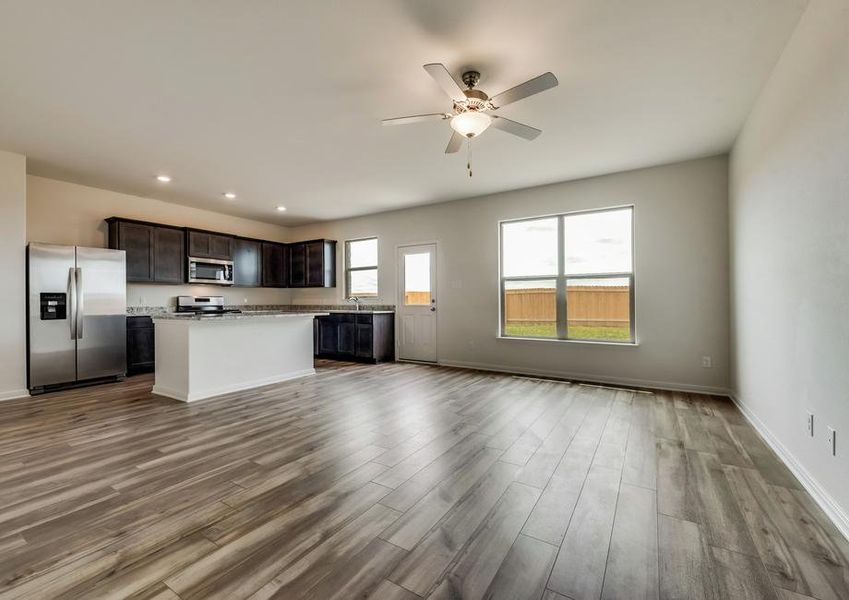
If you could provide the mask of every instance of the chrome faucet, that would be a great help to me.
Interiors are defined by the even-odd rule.
[[[359,297],[355,296],[352,296],[347,299],[349,303],[350,302],[353,302],[355,305],[355,310],[358,311],[360,310],[360,305],[361,301]]]

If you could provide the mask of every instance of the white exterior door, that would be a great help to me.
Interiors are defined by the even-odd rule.
[[[436,258],[436,244],[418,245],[400,247],[398,252],[399,282],[398,304],[396,311],[398,318],[398,359],[431,362],[437,362],[436,336],[437,324]]]

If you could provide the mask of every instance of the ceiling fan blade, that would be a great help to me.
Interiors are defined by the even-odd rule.
[[[455,153],[460,149],[465,138],[462,135],[455,131],[453,131],[452,135],[446,148],[445,151],[446,154]]]
[[[440,63],[431,63],[422,66],[447,94],[454,100],[466,100],[466,97],[461,88],[450,74],[444,65]]]
[[[428,113],[430,114],[415,115],[381,120],[383,125],[399,125],[422,122],[428,121],[443,120],[450,118],[450,115],[443,113]]]
[[[493,119],[492,126],[506,132],[528,140],[533,140],[540,135],[542,131],[533,127],[502,117],[496,115],[492,115]]]
[[[559,81],[551,72],[547,72],[492,97],[491,101],[495,107],[499,108],[527,97],[544,91],[557,86]]]

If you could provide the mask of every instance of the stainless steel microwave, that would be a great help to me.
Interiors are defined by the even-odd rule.
[[[188,257],[188,282],[200,284],[230,285],[234,285],[233,274],[233,261],[203,258]]]

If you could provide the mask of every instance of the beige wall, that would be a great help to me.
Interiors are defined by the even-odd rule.
[[[0,313],[0,387],[0,400],[26,395],[26,304],[25,245],[26,217],[26,158],[21,155],[0,151],[0,272],[3,276],[3,309]]]
[[[442,363],[543,374],[579,377],[603,381],[725,391],[728,386],[728,331],[727,158],[723,156],[364,217],[292,228],[291,239],[327,238],[339,240],[338,262],[341,267],[343,240],[376,235],[379,239],[379,302],[396,303],[396,246],[435,240],[438,244],[438,291],[439,301],[438,356]],[[636,326],[640,346],[631,347],[498,339],[498,220],[634,203],[635,207]],[[293,303],[342,302],[344,277],[340,269],[339,288],[324,290],[292,290]],[[702,355],[712,356],[714,368],[702,368]]]
[[[111,215],[182,226],[188,226],[277,241],[287,241],[288,229],[279,226],[141,197],[29,175],[27,179],[26,227],[27,241],[72,245],[103,247],[107,246],[107,227],[104,219]],[[129,305],[165,306],[173,303],[173,298],[178,295],[223,295],[229,304],[279,304],[288,302],[289,294],[286,290],[251,288],[245,289],[210,286],[185,286],[128,284],[127,299]]]
[[[396,250],[402,244],[436,240],[438,244],[439,327],[438,350],[441,363],[634,384],[721,391],[728,387],[727,190],[727,157],[712,158],[345,220],[322,223],[290,229],[124,194],[30,176],[27,195],[28,240],[54,243],[103,246],[107,243],[104,218],[113,215],[217,230],[267,239],[290,240],[324,237],[338,240],[339,285],[336,289],[284,290],[197,288],[186,286],[128,285],[129,305],[167,305],[178,294],[223,294],[229,303],[337,303],[343,301],[342,247],[345,239],[377,235],[380,241],[379,303],[396,303]],[[498,339],[498,220],[634,203],[635,207],[636,251],[636,319],[639,347],[630,347]],[[712,356],[714,368],[701,367],[702,356]]]
[[[737,397],[769,439],[849,536],[849,479],[846,475],[849,458],[849,4],[844,0],[819,0],[810,3],[734,147],[731,164],[731,221],[733,329],[732,344],[734,385]],[[826,437],[828,424],[837,429],[837,457],[831,456]],[[806,425],[807,411],[815,413],[815,437],[807,436]]]

